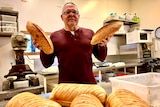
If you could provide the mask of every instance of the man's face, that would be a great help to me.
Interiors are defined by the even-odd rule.
[[[63,9],[63,11],[61,17],[65,24],[65,25],[69,27],[72,27],[75,26],[73,27],[77,26],[79,19],[79,15],[80,17],[77,7],[71,4],[67,4]]]

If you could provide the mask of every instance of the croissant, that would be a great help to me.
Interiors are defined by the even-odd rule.
[[[110,94],[107,98],[105,105],[108,107],[151,107],[148,103],[143,100],[135,94],[132,92],[125,89],[118,89],[116,90]]]
[[[91,94],[95,96],[99,99],[102,104],[106,103],[105,102],[105,100],[107,96],[106,91],[101,87],[97,85],[93,84],[78,84],[66,83],[62,83],[58,85],[54,88],[53,89],[50,96],[50,99],[57,102],[63,106],[70,106],[71,103],[73,99],[77,96],[81,94]]]
[[[103,107],[103,106],[99,99],[93,95],[91,94],[82,94],[77,96],[76,96],[71,103],[70,107]]]
[[[50,100],[37,95],[29,92],[23,92],[21,93],[20,93],[11,98],[8,103],[7,103],[5,107],[62,107],[60,104],[54,101],[52,101]]]

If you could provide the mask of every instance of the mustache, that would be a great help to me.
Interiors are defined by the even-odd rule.
[[[76,19],[76,16],[70,15],[67,17],[70,19],[74,19],[72,18]]]

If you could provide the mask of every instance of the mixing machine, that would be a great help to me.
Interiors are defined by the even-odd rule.
[[[11,69],[10,69],[8,74],[4,76],[6,79],[4,82],[3,80],[2,91],[13,89],[15,89],[24,88],[32,86],[38,86],[39,84],[39,80],[36,76],[36,73],[32,71],[28,64],[25,64],[24,57],[24,51],[26,50],[27,46],[28,39],[27,38],[24,33],[19,32],[14,34],[11,37],[11,44],[13,49],[15,53],[15,63],[17,64],[13,65],[12,65]]]

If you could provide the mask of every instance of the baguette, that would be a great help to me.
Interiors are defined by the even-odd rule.
[[[105,104],[106,106],[107,107],[151,107],[148,103],[143,100],[135,94],[132,92],[125,89],[118,89],[116,90],[109,95],[107,99]]]
[[[53,89],[50,96],[50,99],[57,102],[63,106],[70,106],[71,103],[73,99],[77,96],[81,94],[91,94],[95,96],[99,99],[102,104],[104,104],[107,96],[106,91],[101,87],[97,85],[93,84],[78,84],[66,83],[62,83],[60,84],[59,84],[54,88]]]
[[[23,92],[21,93],[20,93],[11,98],[8,103],[7,103],[5,107],[62,107],[60,104],[54,101],[52,101],[50,100],[37,95],[29,92]]]
[[[95,45],[101,42],[102,40],[107,38],[113,36],[115,32],[119,30],[122,25],[122,22],[114,22],[110,23],[100,28],[93,36],[90,43],[92,44],[90,45]]]
[[[70,107],[103,107],[103,106],[99,99],[93,95],[91,94],[82,94],[77,96],[76,96],[71,103]]]
[[[53,44],[51,40],[48,36],[43,30],[41,27],[36,24],[30,21],[28,21],[26,25],[26,28],[27,30],[30,34],[34,41],[35,40],[37,42],[42,49],[43,52],[47,54],[51,54],[55,51],[54,50]]]

